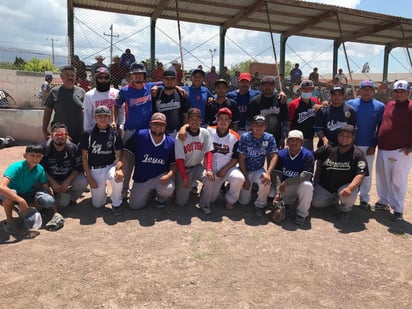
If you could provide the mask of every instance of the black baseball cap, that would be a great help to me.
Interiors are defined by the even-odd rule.
[[[355,131],[356,131],[354,126],[352,125],[346,125],[338,129],[338,133],[346,131],[345,132],[353,133],[351,134],[355,135]]]

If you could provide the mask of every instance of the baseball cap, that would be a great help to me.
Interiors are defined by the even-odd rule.
[[[146,74],[146,70],[144,65],[141,63],[137,63],[135,62],[131,64],[130,69],[130,74],[137,73],[142,73]]]
[[[48,73],[49,74],[45,74],[45,79],[52,79],[53,77],[53,75]]]
[[[105,58],[101,55],[99,55],[94,58],[97,60],[102,60],[102,62]]]
[[[190,108],[188,111],[188,116],[197,116],[201,118],[202,117],[201,112],[198,108]]]
[[[110,110],[107,106],[101,105],[102,106],[98,106],[95,110],[94,115],[111,115],[111,111]]]
[[[299,130],[292,130],[290,131],[289,132],[287,138],[297,138],[303,140],[304,140],[304,138],[303,133]]]
[[[375,86],[374,87],[374,82],[370,80],[366,80],[362,81],[360,85],[360,89],[367,87],[374,88]]]
[[[98,67],[100,68],[96,69],[95,76],[96,77],[101,74],[105,74],[110,75],[109,69],[106,67]]]
[[[191,71],[191,76],[192,76],[197,73],[201,73],[203,76],[203,77],[205,76],[205,72],[201,69],[200,68],[196,68]]]
[[[343,87],[339,86],[334,86],[331,90],[330,92],[331,94],[335,92],[341,92],[343,94],[345,93],[345,89]]]
[[[226,87],[227,89],[228,85],[228,82],[224,79],[218,79],[214,84],[215,88],[218,84],[224,84]]]
[[[238,78],[238,81],[243,80],[251,81],[251,74],[246,72],[242,73],[241,72]]]
[[[222,114],[226,114],[227,115],[231,118],[232,118],[232,113],[230,109],[226,107],[222,107],[224,108],[220,108],[218,111],[216,116],[218,116]]]
[[[338,133],[345,131],[353,134],[354,136],[355,132],[355,127],[352,125],[346,125],[338,129]]]
[[[261,115],[257,115],[253,117],[252,121],[255,122],[262,122],[266,123],[266,119],[265,116]]]
[[[76,70],[74,66],[70,65],[66,65],[61,68],[61,72],[69,70],[76,72]]]
[[[261,83],[262,84],[266,83],[275,84],[275,80],[274,77],[270,76],[266,76],[262,78]]]
[[[151,123],[155,123],[166,124],[167,122],[166,117],[163,113],[157,112],[153,114],[151,118]]]
[[[312,80],[303,80],[300,85],[300,88],[310,87],[313,88],[314,86],[314,84]]]
[[[163,75],[164,79],[166,77],[171,77],[176,78],[176,72],[172,70],[167,70],[163,72]]]
[[[400,80],[396,81],[393,85],[393,90],[402,90],[409,91],[410,89],[410,85],[407,81],[403,80]]]
[[[37,210],[33,208],[29,208],[26,213],[23,217],[24,224],[27,229],[40,229],[42,225],[42,219],[41,215]]]
[[[176,60],[174,60],[170,63],[173,64],[178,64],[178,61]]]

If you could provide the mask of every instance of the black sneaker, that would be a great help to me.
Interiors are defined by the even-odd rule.
[[[265,213],[264,208],[262,208],[256,207],[255,215],[259,217],[262,217]]]
[[[112,205],[112,212],[114,216],[120,216],[122,213],[121,208],[120,206],[116,207],[113,207]]]
[[[339,214],[339,220],[343,222],[347,221],[349,218],[349,211],[345,212],[346,211],[340,211]]]
[[[295,224],[299,226],[303,226],[305,222],[305,219],[307,218],[297,215],[296,216],[294,222]]]
[[[362,201],[360,203],[360,208],[362,209],[369,210],[370,208],[370,207],[369,203]]]
[[[394,212],[393,216],[392,220],[393,218],[393,221],[398,222],[402,222],[403,220],[403,213],[398,212]]]
[[[388,211],[390,210],[389,206],[378,202],[376,203],[375,204],[375,210],[381,210]]]

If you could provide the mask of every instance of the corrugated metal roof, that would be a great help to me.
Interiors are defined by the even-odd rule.
[[[301,36],[341,41],[346,41],[382,45],[388,45],[392,47],[412,47],[412,19],[405,18],[334,6],[295,0],[270,0],[266,1],[244,0],[231,1],[223,0],[178,0],[179,17],[182,21],[221,26],[225,29],[232,28],[237,28],[269,32],[268,14],[266,12],[266,2],[268,6],[270,24],[274,33],[280,33],[286,36]],[[74,7],[150,17],[154,19],[176,19],[176,1],[170,0],[119,0],[115,1],[103,0],[68,0]]]

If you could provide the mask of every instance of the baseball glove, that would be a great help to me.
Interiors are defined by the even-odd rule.
[[[273,211],[272,220],[276,223],[281,223],[285,220],[286,214],[285,205],[283,201],[274,201],[273,204]]]

